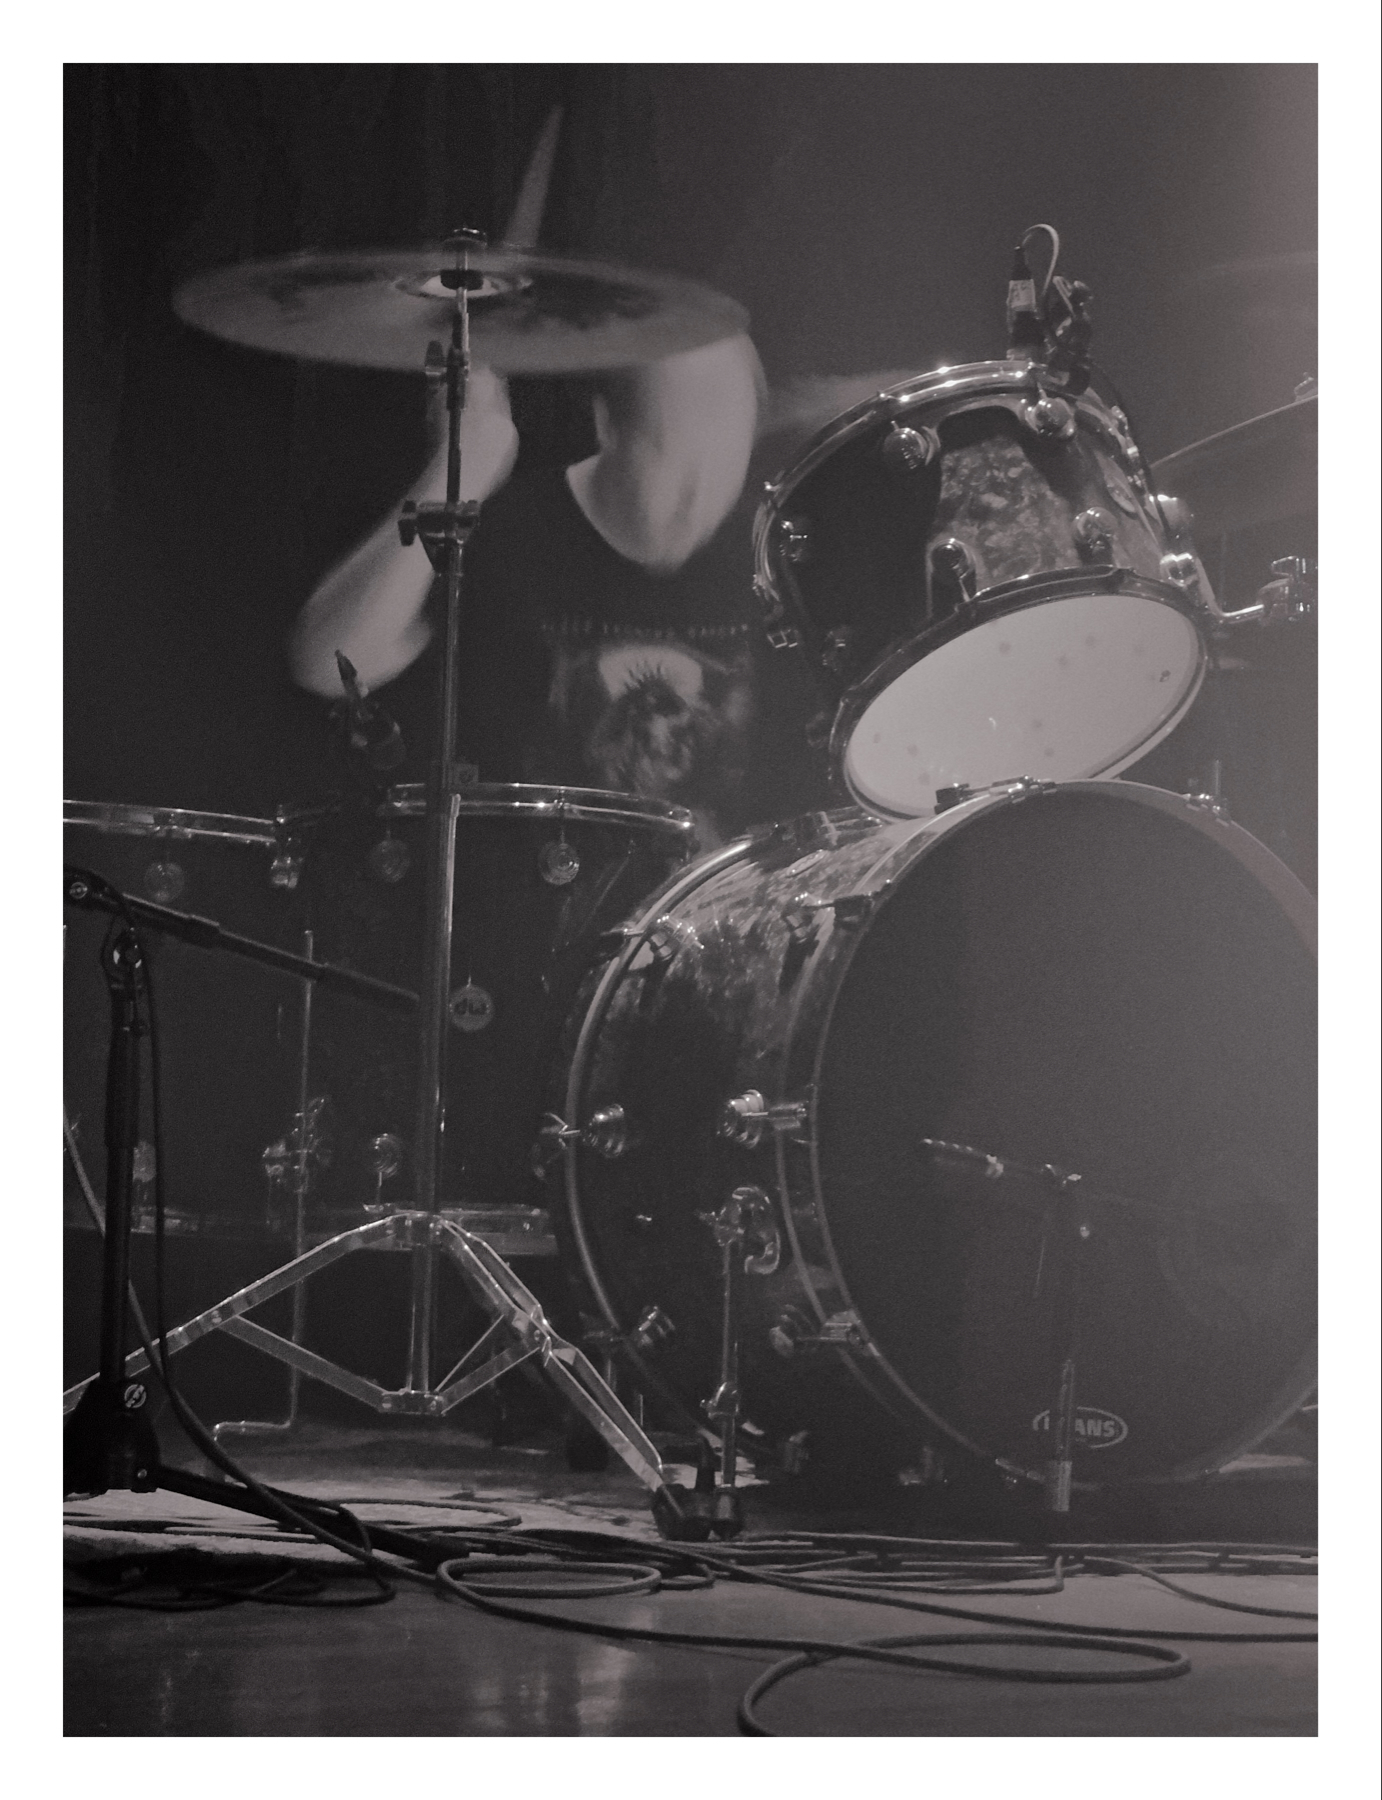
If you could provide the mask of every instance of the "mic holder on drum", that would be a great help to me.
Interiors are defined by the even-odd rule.
[[[1053,1249],[1053,1396],[1047,1414],[1050,1451],[1042,1466],[1043,1503],[1047,1511],[1061,1516],[1070,1512],[1075,1437],[1077,1360],[1088,1250],[1094,1236],[1094,1209],[1107,1204],[1164,1224],[1171,1218],[1166,1209],[1086,1185],[1081,1176],[1052,1164],[1033,1165],[1002,1157],[962,1144],[924,1137],[920,1142],[936,1165],[979,1177],[986,1185],[1015,1184],[1001,1199],[1042,1219],[1044,1227],[1036,1280],[1038,1293],[1047,1268],[1048,1248]],[[1025,1196],[1020,1190],[1024,1183],[1038,1191]]]
[[[993,1154],[968,1145],[926,1137],[918,1141],[936,1167],[979,1177],[987,1183],[1007,1182],[1012,1184],[996,1197],[1017,1208],[1044,1217],[1049,1211],[1049,1194],[1051,1183],[1080,1182],[1087,1202],[1114,1207],[1164,1230],[1176,1217],[1168,1208],[1084,1183],[1084,1179],[1053,1164],[1032,1164]],[[1022,1184],[1038,1188],[1038,1193],[1023,1196]]]

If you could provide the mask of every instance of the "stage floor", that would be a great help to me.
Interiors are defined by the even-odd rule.
[[[775,1652],[614,1641],[488,1615],[461,1601],[402,1583],[393,1602],[347,1610],[247,1603],[181,1614],[79,1604],[67,1608],[65,1733],[69,1736],[520,1736],[735,1736],[737,1702],[755,1678],[780,1658]],[[1311,1632],[1311,1624],[1194,1604],[1140,1575],[1076,1574],[1055,1595],[964,1595],[958,1604],[985,1615],[1020,1615],[1050,1630],[1083,1623],[1134,1633],[1225,1633],[1223,1642],[1169,1641],[1191,1659],[1188,1675],[1131,1685],[1050,1685],[836,1661],[806,1669],[762,1700],[762,1722],[780,1736],[964,1736],[1309,1737],[1316,1732],[1314,1643],[1248,1642],[1262,1631]],[[490,1507],[528,1527],[560,1527],[655,1540],[645,1492],[622,1468],[574,1474],[554,1439],[500,1449],[457,1427],[307,1420],[284,1440],[238,1440],[233,1450],[255,1474],[283,1488],[357,1503],[364,1518],[457,1529],[487,1522]],[[676,1631],[844,1640],[979,1628],[974,1622],[721,1579],[706,1589],[540,1604],[568,1616]],[[1074,1521],[1081,1539],[1313,1544],[1314,1468],[1307,1457],[1263,1454],[1164,1506],[1161,1515]],[[320,1566],[337,1558],[246,1515],[163,1491],[147,1495],[116,1493],[66,1506],[67,1557],[74,1567],[189,1548],[240,1558],[287,1553]],[[847,1508],[749,1488],[747,1537],[771,1538],[792,1530],[965,1537],[955,1519],[938,1525],[914,1492]],[[1299,1574],[1177,1576],[1197,1593],[1241,1606],[1307,1611],[1315,1606],[1315,1580]],[[1049,1668],[1054,1652],[1003,1647],[1002,1661]],[[1065,1667],[1093,1667],[1089,1654],[1071,1653]],[[194,1466],[165,1442],[165,1457]]]

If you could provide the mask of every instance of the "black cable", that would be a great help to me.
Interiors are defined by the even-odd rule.
[[[282,1558],[274,1559],[277,1571],[265,1578],[259,1558],[253,1568],[213,1576],[213,1562],[204,1551],[159,1552],[141,1572],[146,1589],[167,1585],[174,1591],[169,1595],[115,1591],[90,1578],[89,1565],[81,1570],[70,1565],[64,1568],[64,1598],[67,1604],[111,1606],[143,1611],[172,1612],[215,1610],[242,1602],[349,1610],[381,1604],[393,1596],[377,1587],[365,1594],[343,1598],[330,1596],[330,1582],[360,1578],[357,1569],[322,1571]],[[115,1571],[122,1580],[128,1578],[128,1565],[121,1563]]]
[[[602,1637],[686,1646],[756,1650],[786,1650],[806,1660],[850,1656],[990,1679],[1051,1683],[1115,1683],[1168,1679],[1190,1672],[1189,1659],[1175,1651],[1152,1644],[1093,1642],[1084,1635],[1028,1629],[1017,1633],[944,1633],[850,1643],[821,1639],[717,1633],[673,1632],[658,1628],[576,1618],[511,1605],[490,1596],[455,1573],[455,1561],[441,1563],[434,1574],[438,1588],[499,1617]],[[1157,1665],[1154,1671],[1053,1671],[902,1654],[901,1646],[920,1644],[936,1647],[996,1645],[1105,1651],[1110,1654],[1139,1658]]]
[[[1022,1668],[942,1663],[939,1659],[909,1658],[891,1654],[883,1659],[908,1666],[987,1676],[991,1678],[1064,1685],[1121,1684],[1171,1679],[1190,1673],[1191,1663],[1183,1655],[1151,1645],[1099,1644],[1054,1633],[1039,1635],[966,1633],[947,1637],[923,1635],[862,1641],[837,1652],[795,1654],[774,1665],[752,1683],[741,1698],[736,1715],[743,1735],[776,1736],[756,1715],[756,1703],[790,1675],[844,1655],[859,1656],[867,1650],[921,1643],[980,1643],[1069,1648],[1084,1651],[1095,1647],[1111,1654],[1137,1655],[1163,1665],[1157,1668],[1122,1672],[1069,1671],[1044,1672]]]
[[[1118,1573],[1135,1573],[1155,1582],[1181,1597],[1203,1605],[1249,1614],[1306,1621],[1319,1619],[1317,1612],[1256,1606],[1230,1601],[1196,1592],[1171,1581],[1158,1572],[1135,1562],[1112,1558],[1086,1557],[1083,1565],[1093,1573],[1100,1573],[1110,1569]]]

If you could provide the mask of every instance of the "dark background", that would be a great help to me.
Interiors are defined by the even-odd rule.
[[[1315,69],[1302,65],[339,65],[71,65],[67,71],[66,793],[73,796],[263,814],[320,792],[333,778],[321,705],[292,690],[282,648],[287,627],[318,577],[364,527],[395,507],[422,457],[421,379],[294,364],[220,345],[179,324],[169,306],[177,282],[205,267],[312,246],[417,244],[463,221],[500,232],[542,119],[560,101],[565,119],[543,237],[546,245],[705,278],[747,305],[769,378],[931,367],[999,355],[1009,246],[1037,218],[1055,222],[1065,241],[1062,266],[1094,289],[1098,356],[1120,384],[1151,457],[1284,402],[1314,361]],[[551,384],[515,384],[527,454],[574,455],[571,420]]]
[[[69,66],[66,75],[66,437],[65,792],[69,797],[255,814],[324,794],[340,776],[322,703],[292,689],[284,656],[286,630],[319,576],[370,524],[394,511],[424,456],[422,378],[295,364],[222,345],[179,324],[170,306],[178,282],[202,269],[311,246],[416,245],[463,223],[501,232],[541,123],[559,102],[565,117],[543,234],[544,246],[694,275],[744,302],[770,380],[927,368],[1000,355],[1010,247],[1027,224],[1049,219],[1064,236],[1063,269],[1094,289],[1098,358],[1115,375],[1151,458],[1287,401],[1314,360],[1315,70],[1302,66],[819,66],[135,65]],[[252,1239],[266,1207],[258,1154],[292,1111],[295,1011],[289,984],[259,968],[164,944],[161,949],[172,1207],[235,1210]],[[318,1281],[310,1342],[358,1367],[370,1344],[383,1380],[401,1343],[403,1259],[360,1257]],[[100,923],[85,918],[69,936],[69,1108],[97,1164],[107,1011],[95,957]],[[178,851],[197,887],[182,904],[296,945],[292,908],[263,882],[262,859],[197,845]],[[169,1318],[185,1315],[282,1259],[278,1244],[191,1238],[171,1243]],[[283,1374],[220,1338],[189,1353],[192,1390],[213,1416],[276,1404]],[[568,460],[586,450],[570,388],[514,383],[525,455]],[[95,1245],[85,1233],[69,1260],[68,1377],[94,1366]],[[70,831],[68,850],[137,890],[144,846]],[[402,777],[418,779],[427,744],[416,742]]]

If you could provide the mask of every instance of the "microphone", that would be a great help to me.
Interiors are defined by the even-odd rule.
[[[382,771],[399,767],[406,755],[406,748],[399,724],[378,702],[369,699],[354,667],[341,651],[336,650],[335,657],[346,698],[343,705],[348,743],[351,749],[362,754],[371,769]]]
[[[1042,361],[1045,347],[1045,334],[1035,281],[1022,244],[1015,246],[1008,284],[1006,310],[1008,345],[1006,355],[1008,360],[1025,361]]]

